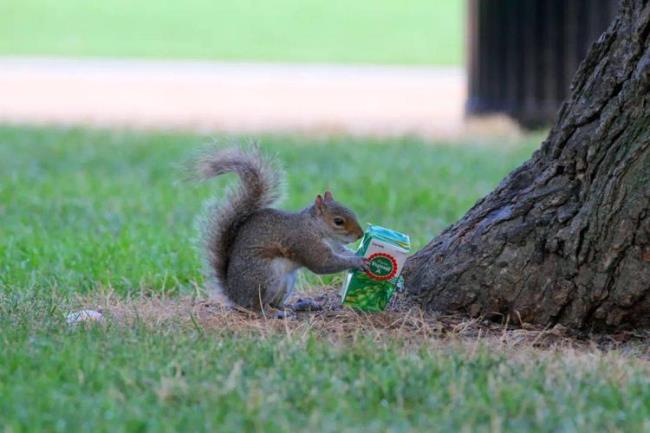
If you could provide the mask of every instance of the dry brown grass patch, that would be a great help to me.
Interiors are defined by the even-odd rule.
[[[424,311],[404,303],[382,313],[363,313],[341,307],[334,288],[324,288],[321,295],[314,296],[324,306],[322,311],[296,313],[285,319],[275,319],[276,310],[267,311],[261,314],[237,310],[219,302],[190,296],[174,296],[143,295],[135,297],[124,297],[111,293],[79,298],[77,303],[80,308],[99,309],[109,320],[129,326],[138,322],[153,328],[160,328],[173,326],[189,329],[193,328],[202,333],[222,333],[253,336],[264,338],[281,335],[296,337],[313,335],[334,342],[354,341],[360,337],[381,340],[391,340],[410,344],[438,346],[442,344],[459,343],[470,348],[482,345],[500,350],[516,352],[521,349],[568,350],[584,352],[616,349],[650,361],[650,333],[623,332],[611,335],[590,335],[573,331],[559,325],[550,328],[546,328],[525,324],[516,326],[510,323],[498,323],[480,319],[472,319],[459,315],[442,315]]]

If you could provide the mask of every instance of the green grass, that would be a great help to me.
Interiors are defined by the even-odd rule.
[[[324,1],[308,0],[239,0],[235,1],[191,0],[184,1],[120,0],[93,2],[82,0],[11,0],[0,2],[0,55],[48,55],[52,56],[178,58],[288,62],[310,62],[459,65],[462,60],[464,5],[463,0],[357,0],[353,1],[337,0]]]
[[[193,224],[205,201],[233,178],[197,185],[181,181],[178,167],[207,137],[63,129],[3,127],[0,136],[0,432],[161,432],[194,431],[324,432],[497,431],[563,432],[584,431],[641,432],[650,429],[650,378],[647,362],[618,354],[518,351],[468,344],[443,344],[427,338],[415,346],[390,339],[377,341],[360,329],[356,339],[332,342],[310,333],[252,335],[229,329],[207,331],[171,321],[154,326],[137,320],[133,326],[114,322],[88,329],[66,327],[62,317],[75,304],[74,295],[109,287],[122,294],[135,292],[187,294],[201,284]],[[366,220],[411,233],[417,248],[461,215],[476,199],[493,188],[500,178],[529,155],[540,137],[513,143],[432,144],[416,140],[312,139],[293,137],[262,137],[265,149],[278,153],[289,173],[289,197],[286,208],[297,209],[327,187]]]
[[[22,299],[20,304],[5,301],[0,312],[0,341],[4,350],[0,362],[0,428],[5,432],[198,432],[461,432],[644,432],[650,427],[650,370],[645,362],[617,354],[533,353],[498,352],[484,348],[472,350],[453,344],[439,348],[406,346],[396,342],[380,343],[362,337],[349,344],[331,344],[311,336],[254,338],[220,333],[204,334],[195,329],[180,329],[173,326],[148,327],[141,323],[128,327],[116,326],[68,329],[59,316],[58,304],[36,299]]]
[[[5,128],[0,130],[0,266],[0,287],[12,290],[26,287],[49,288],[76,293],[109,286],[123,293],[143,289],[177,291],[201,279],[195,245],[196,233],[195,223],[205,201],[219,193],[232,177],[201,184],[183,181],[180,166],[210,137],[103,132],[99,131]],[[293,137],[262,137],[263,146],[280,157],[288,173],[289,198],[282,207],[295,211],[311,203],[316,194],[331,188],[337,199],[356,211],[361,221],[382,225],[409,233],[418,248],[459,217],[480,197],[490,191],[505,174],[529,155],[537,142],[536,138],[516,146],[476,145],[435,145],[408,139],[378,141],[355,139],[310,140]]]

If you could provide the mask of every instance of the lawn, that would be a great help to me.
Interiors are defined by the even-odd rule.
[[[0,251],[0,284],[11,291],[16,287],[56,288],[63,291],[81,292],[109,286],[122,293],[134,290],[165,290],[175,292],[189,287],[200,278],[199,265],[195,247],[196,233],[195,221],[205,202],[232,179],[220,179],[203,184],[184,181],[183,163],[203,144],[213,141],[215,137],[104,132],[75,129],[68,130],[4,128],[0,130]],[[412,139],[384,141],[340,138],[319,140],[294,137],[261,137],[263,147],[277,154],[286,167],[290,189],[284,207],[295,210],[310,204],[316,194],[331,188],[338,199],[356,211],[363,223],[379,224],[409,233],[418,248],[459,217],[480,197],[490,191],[507,172],[530,155],[538,137],[517,145],[505,142],[459,146],[453,143],[435,145]]]
[[[159,2],[155,0],[95,2],[80,0],[11,0],[0,2],[0,55],[40,55],[57,56],[210,59],[235,61],[301,62],[458,65],[462,62],[463,43],[464,1],[460,0],[357,0],[353,1],[281,0],[264,1],[258,0],[221,1],[197,0]]]
[[[182,163],[210,137],[69,129],[3,127],[0,136],[0,432],[133,432],[218,431],[301,432],[521,431],[542,432],[602,431],[641,432],[650,429],[650,369],[647,362],[631,353],[616,351],[523,348],[500,337],[488,344],[481,340],[400,334],[377,336],[368,317],[359,316],[356,331],[340,336],[322,335],[313,322],[268,325],[275,332],[264,332],[265,320],[238,318],[237,326],[225,324],[234,313],[214,313],[218,326],[185,313],[178,320],[139,313],[143,303],[163,298],[172,304],[201,292],[200,262],[195,248],[196,220],[205,200],[222,190],[231,177],[200,185],[183,180]],[[283,207],[296,210],[328,187],[362,219],[411,233],[417,248],[457,218],[533,150],[540,136],[513,142],[430,143],[414,139],[375,140],[355,138],[310,139],[291,136],[261,137],[265,150],[278,154],[288,170],[289,198]],[[111,320],[103,326],[68,328],[63,315],[69,310],[110,296],[124,303],[132,321]],[[301,281],[302,289],[313,289],[317,282],[308,278]],[[243,329],[248,322],[263,324],[256,332]],[[339,286],[340,275],[324,281]]]

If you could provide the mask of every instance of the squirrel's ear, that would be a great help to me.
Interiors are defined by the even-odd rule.
[[[333,195],[330,191],[326,191],[324,195],[324,200],[327,201],[333,201]]]
[[[318,195],[317,195],[314,203],[316,207],[318,210],[322,210],[324,203],[323,198],[320,194]]]

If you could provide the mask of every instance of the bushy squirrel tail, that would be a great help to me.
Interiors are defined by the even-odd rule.
[[[196,168],[199,179],[207,179],[227,173],[236,173],[241,181],[228,191],[224,199],[210,208],[203,224],[203,239],[209,273],[220,290],[226,289],[226,277],[231,251],[241,226],[252,214],[261,209],[270,207],[280,199],[282,194],[283,173],[274,160],[263,156],[258,146],[254,145],[250,149],[232,148],[221,150],[212,150],[205,153],[197,159]]]

